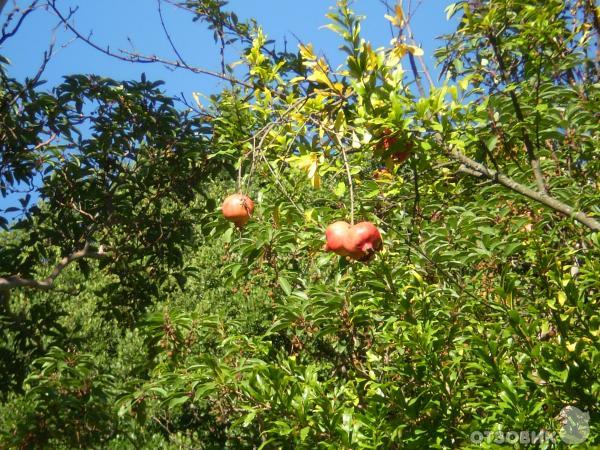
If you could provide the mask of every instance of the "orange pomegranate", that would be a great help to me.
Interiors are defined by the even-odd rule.
[[[382,245],[382,240],[381,235],[377,227],[370,222],[366,221],[355,224],[355,225],[350,228],[343,245],[345,251],[350,258],[361,261],[367,261],[373,256],[375,252],[381,249]]]
[[[336,221],[328,226],[325,233],[326,235],[326,243],[324,249],[327,251],[331,251],[341,256],[349,256],[344,247],[344,243],[347,238],[351,225],[344,221]]]
[[[240,228],[246,225],[250,218],[254,210],[254,203],[248,196],[241,194],[232,194],[225,199],[222,205],[222,212],[225,218],[233,223]]]

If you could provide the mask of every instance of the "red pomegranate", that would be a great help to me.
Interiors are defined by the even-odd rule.
[[[391,135],[391,130],[389,129],[385,129],[384,131],[384,135],[380,144],[383,148],[386,151],[390,150],[393,145],[397,142],[397,138],[395,136]]]
[[[331,251],[341,256],[348,256],[347,252],[344,248],[344,243],[347,238],[351,225],[344,221],[336,221],[328,226],[325,233],[326,235],[326,243],[324,249],[327,251]]]
[[[382,240],[381,235],[377,227],[370,222],[367,221],[358,223],[351,227],[347,236],[344,242],[344,249],[351,258],[360,261],[366,261],[370,259],[376,251],[380,250],[382,246]]]
[[[222,212],[225,218],[233,223],[240,228],[246,225],[250,218],[254,210],[254,203],[248,196],[241,194],[232,194],[225,199],[222,205]]]
[[[407,160],[409,157],[411,153],[407,151],[400,151],[392,154],[390,158],[392,162],[396,164],[400,164]]]
[[[387,166],[393,167],[402,163],[410,157],[412,148],[412,144],[409,142],[404,143],[398,142],[398,137],[392,134],[392,130],[386,128],[383,132],[383,136],[378,146],[378,148],[384,151],[384,155],[387,155],[385,162]]]

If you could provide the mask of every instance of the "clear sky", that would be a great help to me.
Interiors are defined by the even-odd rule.
[[[208,93],[218,91],[219,80],[183,71],[173,71],[158,65],[136,65],[118,61],[103,55],[79,41],[71,42],[71,35],[60,28],[52,32],[59,20],[49,11],[39,10],[30,15],[18,34],[6,42],[0,53],[12,60],[11,74],[18,78],[34,74],[41,60],[43,52],[55,34],[58,52],[48,66],[44,76],[50,87],[58,82],[62,75],[76,73],[95,73],[119,79],[138,79],[142,70],[151,79],[162,79],[166,81],[165,89],[171,93],[199,91]],[[111,49],[135,49],[142,53],[160,55],[170,59],[175,57],[161,29],[156,0],[59,0],[57,4],[65,14],[72,7],[78,7],[74,22],[81,32],[103,46],[110,45]],[[340,42],[334,33],[321,27],[329,20],[324,16],[334,4],[335,0],[230,0],[228,9],[235,11],[241,19],[255,17],[269,36],[282,46],[285,38],[289,50],[298,48],[296,36],[304,42],[312,42],[317,50],[326,54],[334,65],[343,61],[337,49]],[[204,24],[191,21],[191,15],[163,2],[163,9],[167,25],[178,48],[190,64],[219,71],[219,55],[212,36]],[[418,7],[411,23],[416,39],[423,44],[426,58],[432,67],[432,53],[439,43],[435,41],[436,37],[451,30],[453,26],[446,21],[444,9],[451,1],[439,0],[404,0],[405,9]],[[355,11],[367,17],[363,24],[363,36],[376,47],[389,44],[391,36],[388,22],[384,19],[385,7],[379,0],[355,0],[353,7]],[[237,55],[234,48],[227,53],[228,61],[234,61]],[[3,14],[9,11],[13,0],[9,0]],[[21,7],[29,2],[16,0]]]
[[[55,55],[49,63],[42,79],[46,79],[48,89],[60,82],[63,75],[77,73],[93,73],[117,79],[139,79],[143,71],[150,80],[165,80],[164,88],[171,96],[183,92],[190,100],[192,91],[207,94],[218,92],[223,84],[221,80],[183,70],[174,71],[158,64],[130,64],[104,55],[80,41],[74,40],[71,33],[58,26],[58,18],[50,11],[39,9],[28,16],[18,33],[6,42],[0,52],[13,63],[8,70],[10,75],[20,80],[34,75],[50,42],[55,39]],[[157,9],[157,0],[58,0],[57,5],[66,15],[70,8],[78,7],[73,23],[78,30],[103,47],[110,46],[111,50],[125,49],[151,55],[156,54],[168,59],[176,59],[162,30]],[[337,35],[322,26],[329,22],[325,15],[335,4],[335,0],[230,0],[227,9],[235,11],[241,19],[255,17],[270,38],[277,41],[278,49],[282,49],[285,40],[289,51],[297,49],[298,39],[305,43],[313,43],[315,50],[326,55],[333,65],[339,64],[344,60],[338,49],[340,42]],[[189,64],[220,72],[220,57],[211,32],[201,22],[192,22],[192,15],[163,1],[163,12],[167,26],[177,47]],[[410,23],[416,39],[424,47],[427,64],[433,69],[433,50],[441,44],[435,38],[452,30],[454,26],[446,21],[444,10],[451,0],[403,0],[405,11],[415,11]],[[387,20],[383,17],[386,8],[380,0],[354,0],[352,9],[366,18],[362,25],[363,37],[372,43],[374,48],[388,44],[392,36]],[[24,7],[30,3],[25,0],[9,0],[0,21],[0,27],[14,4]],[[16,198],[0,199],[0,211],[16,202]],[[236,61],[239,49],[233,48],[226,53],[228,62]]]

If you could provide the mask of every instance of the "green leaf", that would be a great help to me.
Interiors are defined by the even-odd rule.
[[[286,295],[290,295],[292,291],[292,288],[288,280],[282,276],[279,276],[278,281],[279,284],[282,289]]]
[[[346,186],[345,182],[341,181],[343,182],[338,182],[334,191],[335,195],[338,197],[344,197],[344,196],[346,192]]]

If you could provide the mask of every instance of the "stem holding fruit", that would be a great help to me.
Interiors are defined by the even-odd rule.
[[[346,150],[339,136],[336,132],[332,132],[326,131],[335,142],[342,152],[343,160],[346,171],[348,181],[350,197],[350,224],[354,226],[354,191],[353,184],[350,167],[348,159]]]
[[[346,169],[349,187],[350,197],[350,224],[354,226],[354,194],[353,183],[349,164],[345,148],[342,144],[341,149],[343,157],[344,163]]]

